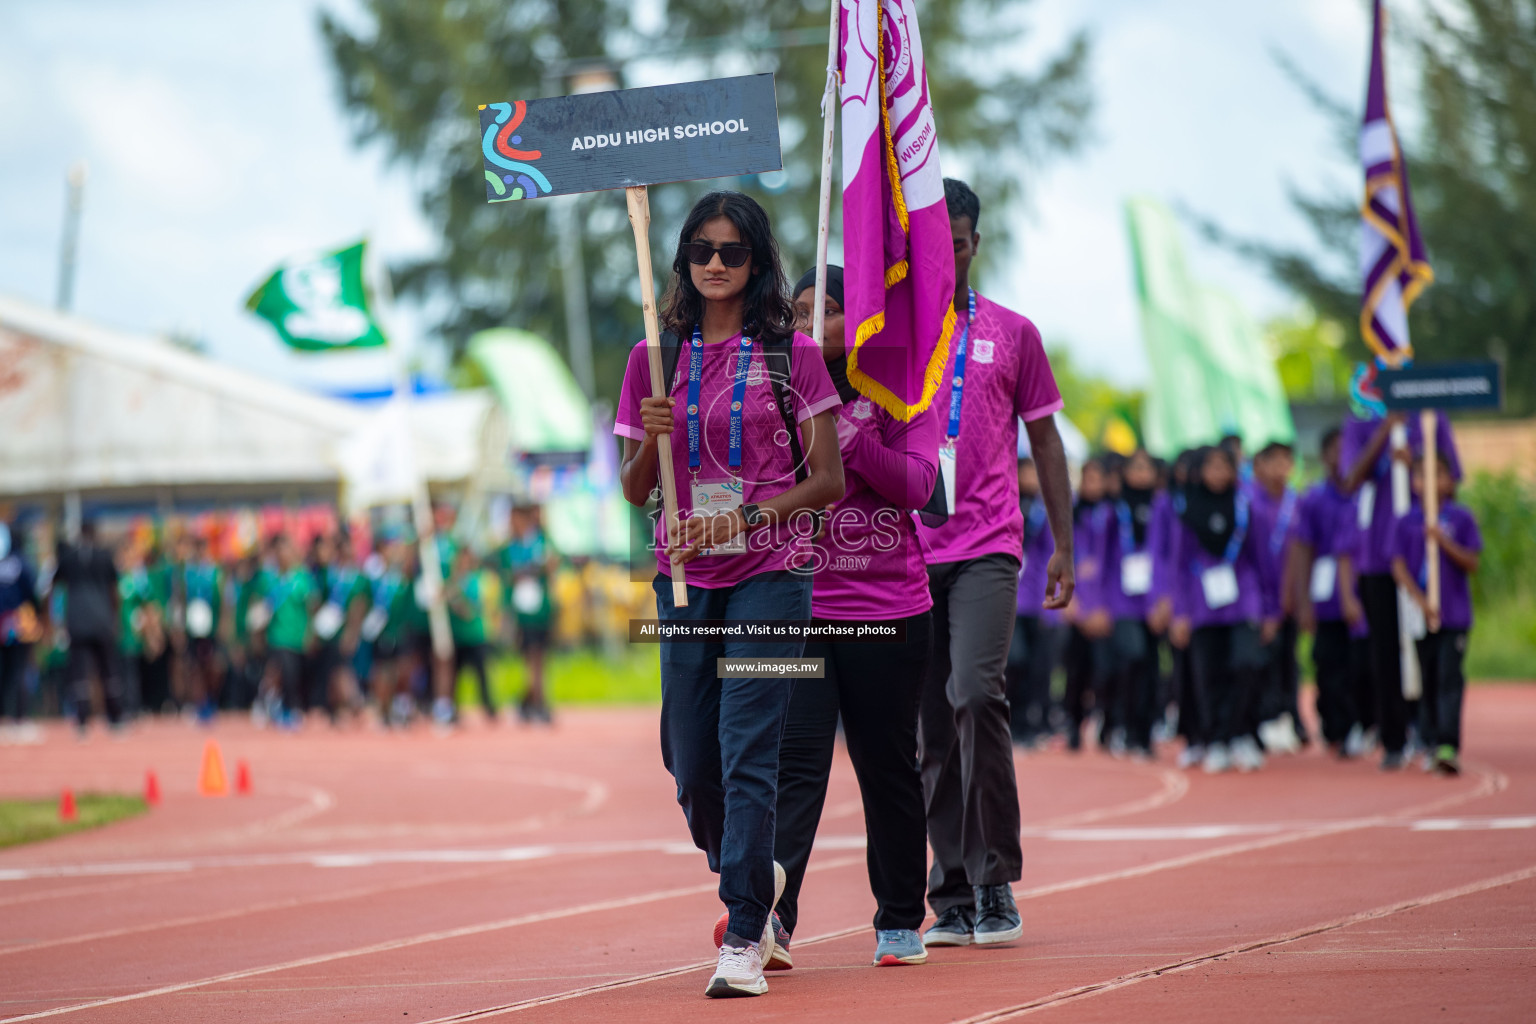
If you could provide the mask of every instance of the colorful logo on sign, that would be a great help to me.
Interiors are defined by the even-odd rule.
[[[523,138],[516,133],[526,114],[526,102],[517,101],[513,103],[494,103],[481,108],[496,111],[495,122],[486,127],[482,140],[482,152],[487,162],[499,170],[485,169],[485,176],[496,195],[494,202],[536,197],[553,191],[550,182],[533,163],[542,157],[542,150],[519,148]]]

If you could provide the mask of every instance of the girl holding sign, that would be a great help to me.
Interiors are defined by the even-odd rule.
[[[665,399],[653,395],[645,342],[632,349],[621,391],[614,432],[625,438],[621,480],[628,501],[645,506],[658,484],[658,445],[670,444],[675,464],[687,470],[678,483],[680,530],[667,537],[666,516],[658,516],[656,589],[659,619],[669,623],[811,619],[810,546],[816,511],[844,495],[836,418],[841,401],[812,339],[795,332],[786,283],[767,215],[753,199],[736,192],[714,192],[697,201],[681,229],[663,325],[681,346]],[[762,969],[774,950],[770,917],[784,883],[783,871],[772,861],[780,743],[794,681],[784,677],[720,677],[717,659],[799,658],[803,639],[667,640],[661,644],[663,760],[671,774],[694,841],[720,876],[719,893],[730,914],[717,966],[706,992],[712,996],[757,995],[767,991]],[[687,606],[674,605],[671,565],[687,564]]]
[[[1204,770],[1215,774],[1236,767],[1247,772],[1262,766],[1262,755],[1250,733],[1250,709],[1266,666],[1264,648],[1278,632],[1278,589],[1272,585],[1273,563],[1262,547],[1268,524],[1254,522],[1254,512],[1247,493],[1237,486],[1237,466],[1231,455],[1222,448],[1206,448],[1197,456],[1170,551],[1173,612],[1172,639],[1176,646],[1188,646],[1195,702],[1196,736],[1205,743]]]

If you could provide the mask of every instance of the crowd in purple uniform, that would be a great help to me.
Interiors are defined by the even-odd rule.
[[[1393,448],[1389,434],[1400,418],[1351,419],[1324,434],[1318,454],[1324,478],[1302,491],[1292,485],[1297,455],[1289,443],[1270,442],[1247,461],[1236,436],[1163,462],[1144,452],[1098,454],[1083,465],[1072,511],[1078,585],[1073,603],[1060,614],[1039,608],[1045,563],[1053,548],[1031,459],[1018,460],[1025,533],[1017,620],[1009,660],[1008,683],[1014,739],[1024,747],[1045,747],[1059,736],[1070,751],[1082,750],[1085,732],[1110,754],[1151,759],[1158,742],[1182,741],[1178,764],[1212,773],[1261,770],[1269,756],[1321,742],[1341,760],[1379,755],[1384,771],[1415,764],[1450,776],[1460,772],[1463,665],[1473,616],[1468,577],[1477,570],[1481,539],[1475,517],[1455,499],[1461,470],[1449,424],[1441,414],[1438,422],[1438,523],[1425,524],[1423,444],[1418,422],[1411,424],[1405,447]],[[1299,707],[1302,637],[1309,635],[1318,737]],[[1412,701],[1403,696],[1403,634],[1411,638],[1422,694]],[[1392,501],[1392,462],[1408,463],[1412,501],[1401,515]],[[1433,608],[1427,596],[1426,541],[1432,537],[1440,550],[1440,600]]]

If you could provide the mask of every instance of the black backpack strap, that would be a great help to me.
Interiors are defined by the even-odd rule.
[[[941,463],[936,474],[934,491],[923,508],[917,510],[922,524],[932,528],[943,526],[949,518],[943,468]]]
[[[780,342],[764,342],[764,363],[773,391],[775,400],[788,436],[789,447],[797,483],[806,479],[809,473],[800,439],[790,383],[793,359],[792,337]]]
[[[667,392],[669,396],[675,380],[676,368],[680,358],[681,342],[677,335],[669,330],[664,330],[660,340],[663,370],[663,379],[666,383]]]

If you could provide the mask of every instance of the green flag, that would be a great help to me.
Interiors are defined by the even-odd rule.
[[[544,339],[523,330],[496,328],[479,332],[468,341],[468,356],[478,365],[497,394],[509,420],[512,446],[519,452],[545,454],[585,452],[591,447],[593,428],[590,403],[559,355]]]
[[[1175,217],[1162,203],[1147,199],[1133,199],[1126,206],[1136,277],[1142,332],[1153,376],[1143,407],[1142,426],[1146,445],[1156,454],[1169,457],[1183,449],[1213,443],[1228,433],[1238,434],[1251,451],[1271,441],[1292,441],[1295,429],[1272,357],[1265,349],[1261,333],[1241,305],[1229,295],[1195,281],[1188,268]]]
[[[270,322],[284,342],[293,348],[309,352],[384,346],[386,339],[371,316],[363,274],[365,241],[350,247],[307,259],[290,261],[277,269],[247,300],[247,309]]]

